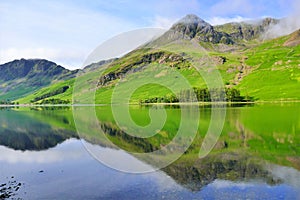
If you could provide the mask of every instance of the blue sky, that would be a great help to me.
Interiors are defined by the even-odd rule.
[[[281,18],[297,12],[299,5],[299,1],[295,0],[221,0],[146,0],[142,1],[138,0],[114,0],[110,1],[104,0],[85,1],[75,0],[47,0],[39,1],[29,0],[25,1],[17,0],[0,0],[0,63],[4,63],[15,59],[26,58],[43,58],[51,60],[68,68],[80,68],[86,57],[100,44],[113,36],[123,32],[146,27],[157,27],[168,28],[174,22],[187,14],[193,13],[213,24],[218,24],[233,21],[238,21],[246,19],[254,19],[268,16],[276,18]]]

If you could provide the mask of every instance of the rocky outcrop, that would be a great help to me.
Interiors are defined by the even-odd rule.
[[[141,70],[149,64],[152,63],[156,62],[160,64],[165,64],[171,67],[175,67],[179,68],[184,65],[186,61],[182,56],[174,54],[161,51],[157,52],[154,52],[145,54],[138,58],[133,58],[136,60],[129,64],[123,64],[116,70],[108,73],[101,76],[99,80],[98,86],[103,86],[108,85],[111,81],[122,78],[124,76],[129,73],[133,73],[137,72]]]
[[[258,21],[253,22],[253,21],[244,22],[236,23],[229,23],[222,25],[215,26],[215,30],[216,30],[220,32],[224,32],[228,34],[231,39],[237,43],[243,40],[245,41],[249,41],[255,39],[261,38],[264,33],[269,29],[269,27],[280,22],[278,20],[271,18],[265,18],[265,19]]]
[[[222,25],[214,26],[211,25],[195,15],[188,15],[173,25],[169,31],[168,31],[162,36],[153,42],[153,44],[162,45],[170,43],[179,40],[184,39],[188,40],[195,39],[200,42],[205,42],[215,44],[220,44],[231,45],[238,44],[240,45],[247,41],[260,38],[269,28],[270,26],[275,24],[279,22],[279,20],[268,18],[258,21],[252,22],[230,23]]]
[[[234,42],[227,33],[226,33],[215,31],[214,27],[200,18],[195,15],[188,15],[173,25],[170,30],[165,33],[162,37],[158,38],[156,42],[160,43],[159,42],[163,43],[175,41],[181,39],[191,39],[195,38],[199,41],[206,42],[210,42],[215,44],[219,43],[228,44],[234,44]]]
[[[291,47],[295,46],[300,45],[300,29],[290,35],[288,40],[282,45],[284,46]]]

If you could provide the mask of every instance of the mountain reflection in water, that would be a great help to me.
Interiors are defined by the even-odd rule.
[[[216,188],[226,196],[220,198],[242,197],[244,188],[244,194],[251,198],[261,193],[251,194],[260,187],[265,189],[264,197],[272,197],[272,195],[286,194],[288,198],[298,198],[300,185],[300,137],[299,133],[300,127],[300,106],[296,104],[281,106],[282,105],[243,107],[231,107],[227,109],[227,114],[223,131],[212,152],[206,158],[198,159],[198,153],[210,120],[210,107],[200,107],[201,116],[199,131],[189,149],[177,161],[155,173],[146,174],[141,176],[126,174],[127,179],[139,181],[139,187],[146,188],[153,178],[164,182],[144,190],[143,193],[151,199],[160,198],[164,195],[168,197],[183,198],[205,197],[214,194],[217,199]],[[0,160],[2,168],[0,194],[4,197],[14,196],[24,198],[37,198],[35,189],[41,189],[44,193],[44,197],[63,198],[86,198],[88,194],[95,196],[118,198],[121,193],[109,193],[107,187],[100,195],[96,191],[90,191],[96,183],[101,184],[100,177],[105,176],[106,173],[113,174],[122,182],[122,174],[104,166],[89,156],[82,144],[91,145],[110,156],[112,152],[123,163],[132,158],[132,164],[154,167],[158,163],[132,156],[124,151],[120,151],[103,140],[104,135],[115,144],[129,152],[150,152],[157,149],[171,141],[173,137],[161,137],[168,135],[173,135],[180,120],[180,107],[165,107],[167,114],[173,117],[158,135],[151,138],[140,138],[129,135],[119,128],[114,121],[109,107],[100,107],[96,109],[99,123],[103,134],[96,134],[101,131],[92,127],[84,134],[77,135],[71,108],[49,110],[45,109],[14,108],[0,111],[0,148],[1,156]],[[132,117],[136,120],[148,115],[148,108],[132,107]],[[40,180],[36,178],[44,173],[47,180],[51,176],[57,177],[52,183],[58,185],[39,185]],[[18,189],[8,190],[8,186],[14,180],[9,180],[10,175],[15,177]],[[55,190],[60,186],[67,190],[55,195]],[[58,174],[54,172],[60,168],[71,172]],[[72,196],[77,192],[70,188],[78,188],[82,196]],[[82,116],[82,123],[88,123],[86,116]],[[136,184],[136,189],[134,198],[138,197],[138,188]],[[43,170],[36,167],[45,168],[49,170],[48,174]],[[33,179],[28,173],[36,172]],[[121,187],[116,185],[113,181],[111,187]],[[79,182],[83,177],[87,177],[84,182]],[[26,186],[26,182],[35,186]],[[146,116],[144,124],[148,123]],[[22,163],[23,169],[18,167]],[[79,188],[86,188],[85,192]],[[71,183],[75,184],[66,186],[64,186]]]

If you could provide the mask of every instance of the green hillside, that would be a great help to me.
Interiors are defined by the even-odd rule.
[[[260,24],[253,25],[245,23],[234,23],[213,27],[196,16],[188,15],[187,17],[172,26],[172,28],[159,38],[139,49],[134,50],[121,58],[108,63],[100,69],[94,70],[81,74],[77,80],[75,103],[93,102],[93,90],[96,89],[96,103],[112,103],[111,97],[113,93],[115,103],[119,103],[124,96],[132,103],[138,103],[142,101],[167,102],[180,94],[186,95],[190,90],[204,91],[208,88],[213,89],[223,87],[226,92],[226,98],[234,92],[238,94],[237,100],[274,101],[293,101],[300,100],[300,62],[299,31],[287,36],[261,42],[261,36],[270,24],[278,23],[278,20],[270,19],[263,20]],[[72,103],[72,93],[74,88],[75,78],[65,81],[61,81],[44,88],[16,101],[23,103],[47,104],[58,103]],[[249,31],[254,33],[246,35]],[[195,48],[195,42],[199,46]],[[233,42],[224,42],[229,40]]]
[[[255,97],[259,100],[266,100],[270,101],[275,100],[299,100],[300,96],[299,92],[300,86],[300,46],[285,46],[284,43],[290,39],[295,34],[290,34],[292,35],[269,41],[263,44],[245,51],[245,54],[248,58],[245,63],[254,67],[253,72],[243,78],[243,80],[237,86],[241,91]]]
[[[60,66],[53,62],[42,59],[23,59],[19,60],[15,60],[6,64],[0,65],[0,100],[5,101],[14,100],[32,93],[51,84],[61,81],[67,80],[71,78],[74,78],[78,70],[71,71],[64,68],[65,67]]]
[[[287,47],[283,45],[291,36],[284,37],[268,41],[253,47],[249,47],[232,52],[220,52],[208,51],[211,64],[215,64],[220,73],[225,87],[238,89],[243,96],[248,96],[253,97],[256,101],[293,100],[300,100],[300,65],[300,46]],[[188,79],[192,86],[202,88],[206,87],[205,83],[198,72],[187,63],[178,63],[175,67],[171,67],[168,73],[172,74],[172,70],[176,71],[184,77]],[[171,92],[160,86],[151,84],[147,84],[137,90],[132,97],[132,101],[136,101],[140,99],[171,94]],[[133,74],[126,74],[127,84],[122,83],[120,87],[124,87],[125,92],[127,87],[134,87],[136,77],[142,78],[140,71]],[[160,67],[157,62],[154,62],[150,65],[142,72],[147,75],[145,81],[150,81],[146,79],[152,77],[148,75],[152,72],[158,74],[153,74],[153,78],[160,73],[159,69],[154,69]],[[110,93],[109,91],[114,83],[101,86],[97,94],[101,102],[105,102],[104,96]],[[180,91],[180,86],[176,81],[176,74],[175,77],[165,75],[165,82],[173,82]],[[196,51],[191,51],[188,53],[200,58],[204,55]],[[169,66],[173,66],[173,61],[167,61],[165,64]],[[210,77],[209,69],[200,69],[207,73]],[[172,51],[177,48],[171,47]],[[123,67],[120,67],[116,70],[120,70]],[[179,54],[181,52],[175,52]]]
[[[221,58],[227,61],[223,63],[217,61],[216,65],[222,77],[225,86],[239,89],[241,94],[250,96],[259,101],[286,100],[300,100],[300,93],[298,92],[300,88],[300,71],[299,62],[300,46],[288,47],[283,46],[284,42],[289,39],[289,35],[281,38],[269,41],[251,48],[247,48],[231,53],[208,52],[212,60],[217,60]],[[168,72],[169,74],[173,70],[179,73],[188,79],[192,86],[203,88],[206,86],[200,74],[194,69],[189,66],[188,62],[178,62],[169,60],[164,64],[177,66]],[[50,98],[64,99],[72,101],[72,86],[74,79],[68,81],[59,83],[52,85],[22,99],[18,100],[21,103],[28,103],[35,98],[54,91],[66,85],[71,87],[64,93],[55,95]],[[141,99],[149,98],[159,96],[164,96],[171,93],[168,89],[154,84],[147,84],[135,91],[132,97],[132,102],[137,102]],[[105,73],[107,74],[117,72],[117,69],[122,75],[122,69],[127,66],[135,62],[144,55],[148,55],[153,50],[139,50],[121,59],[116,63],[111,64]],[[160,65],[156,62],[151,62],[146,69],[141,72],[132,73],[127,75],[127,84],[124,84],[124,92],[126,92],[126,87],[134,87],[134,81],[135,77],[146,73],[148,79],[152,78],[149,73],[154,72],[153,77],[159,73]],[[97,95],[98,103],[109,103],[116,80],[107,82],[106,84],[98,88]],[[165,75],[162,81],[171,82],[176,78]],[[177,85],[178,93],[181,88],[181,85]],[[160,50],[164,56],[168,54]],[[131,67],[138,68],[138,64]],[[142,80],[146,82],[150,80],[144,79]],[[200,53],[199,57],[203,56]],[[173,83],[176,85],[176,81]]]

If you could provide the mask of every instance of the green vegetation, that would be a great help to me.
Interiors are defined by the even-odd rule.
[[[226,87],[238,90],[241,96],[246,98],[251,97],[257,101],[270,101],[277,100],[281,101],[294,100],[300,100],[300,93],[298,92],[300,87],[300,73],[299,60],[300,50],[299,46],[291,47],[283,47],[283,43],[290,37],[286,36],[281,38],[275,39],[253,47],[231,53],[208,52],[211,59],[216,65]],[[151,72],[153,65],[157,65],[156,70],[159,70],[158,61],[154,61],[145,68],[140,68],[144,63],[142,62],[138,65],[132,65],[139,62],[143,55],[153,55],[147,50],[141,49],[133,52],[109,66],[104,74],[110,75],[111,80],[100,79],[101,84],[96,93],[96,103],[110,103],[115,84],[119,81],[121,77],[127,76],[128,87],[132,87],[129,82],[138,77],[146,82],[149,81],[147,77],[141,74],[146,71]],[[28,103],[53,94],[52,98],[72,101],[72,95],[73,85],[75,78],[68,81],[59,82],[50,86],[37,91],[33,94],[17,100],[21,103]],[[171,97],[172,93],[166,88],[156,85],[147,84],[136,91],[131,100],[132,104],[149,99]],[[197,70],[190,66],[187,61],[179,66],[171,69],[177,71],[191,83],[192,87],[203,88],[207,87],[205,82]],[[173,81],[176,86],[176,79],[162,71],[162,73],[153,75],[164,77],[164,82],[168,82]],[[55,94],[57,90],[67,85],[70,87],[66,92]],[[174,61],[167,60],[163,65],[170,66],[174,66]],[[85,81],[80,84],[89,84],[87,77]],[[204,56],[201,54],[198,55],[189,50],[194,56]],[[207,69],[203,69],[204,73],[209,73]],[[167,47],[171,49],[176,47]],[[96,76],[93,80],[97,80]]]
[[[48,101],[43,99],[50,97],[60,94],[61,94],[65,92],[66,92],[67,88],[68,90],[70,86],[64,86],[48,93],[44,94],[41,96],[35,97],[32,101],[31,99],[31,103],[33,103],[40,100],[44,100],[41,102]],[[52,100],[53,102],[53,99]]]
[[[242,107],[228,107],[224,126],[219,139],[213,150],[210,154],[212,157],[220,155],[245,155],[248,157],[255,157],[269,162],[287,166],[298,167],[299,157],[300,153],[299,144],[300,139],[296,132],[299,130],[299,104],[274,104],[262,105],[258,105]],[[94,122],[86,118],[85,112],[83,108],[82,119],[79,124],[84,124],[89,132],[82,133],[85,138],[89,138],[93,141],[102,141],[101,144],[105,144],[103,134],[112,142],[121,148],[123,148],[130,152],[147,152],[159,149],[168,144],[176,135],[182,119],[182,109],[188,109],[188,115],[184,116],[184,120],[193,122],[195,120],[193,114],[194,110],[192,106],[181,107],[177,106],[155,106],[155,109],[165,109],[166,113],[168,117],[162,129],[153,136],[145,139],[132,136],[125,131],[129,127],[123,126],[122,131],[116,123],[110,106],[96,107],[97,114],[102,131],[99,129],[92,130],[89,128]],[[191,162],[191,160],[198,159],[198,154],[211,121],[216,119],[211,119],[211,110],[209,106],[207,107],[199,107],[201,117],[197,134],[191,145],[181,159],[187,162]],[[142,106],[130,106],[130,113],[133,121],[140,126],[146,126],[152,121],[149,117],[149,111],[152,107]],[[186,132],[177,142],[189,141],[192,137],[192,133]]]
[[[252,49],[248,49],[245,53],[248,57],[247,64],[256,68],[252,73],[244,77],[242,81],[236,86],[241,90],[242,94],[247,94],[263,101],[282,100],[300,100],[300,95],[299,91],[300,87],[300,68],[299,64],[300,46],[288,47],[283,46],[283,43],[290,37],[284,37],[269,41]]]
[[[51,104],[49,105],[54,104],[70,104],[70,101],[68,100],[55,99],[51,98],[52,99],[46,99],[42,100],[39,104]]]
[[[149,111],[154,108],[155,110],[164,109],[168,117],[162,128],[156,131],[154,135],[148,138],[135,137],[128,133],[128,125],[123,126],[122,130],[115,121],[112,111],[111,106],[102,106],[96,107],[97,120],[91,120],[90,112],[95,108],[85,107],[66,108],[53,110],[46,107],[22,107],[18,109],[12,109],[8,111],[2,110],[0,131],[1,145],[18,150],[42,150],[51,148],[70,138],[78,138],[76,131],[73,115],[74,110],[82,110],[76,118],[76,127],[80,126],[84,127],[79,133],[80,138],[92,144],[104,147],[112,147],[110,142],[129,152],[150,152],[161,149],[173,141],[176,145],[169,154],[159,155],[159,159],[166,159],[176,155],[182,144],[187,141],[193,142],[188,149],[177,161],[161,170],[164,171],[179,183],[193,190],[199,189],[217,178],[234,181],[252,179],[266,180],[268,184],[280,184],[280,179],[275,179],[265,166],[279,165],[299,169],[299,160],[300,151],[299,118],[300,107],[298,103],[284,104],[256,104],[252,106],[238,107],[228,107],[223,130],[212,152],[206,157],[200,160],[198,154],[211,121],[217,118],[212,119],[212,109],[208,106],[200,106],[200,120],[198,130],[194,139],[192,133],[186,131],[177,141],[173,140],[183,119],[193,123],[195,110],[193,106],[129,106],[132,120],[142,127],[148,125],[152,121],[149,117]],[[132,153],[132,155],[155,167],[158,160],[153,159],[145,160]],[[187,115],[182,116],[183,109],[188,109]]]
[[[0,138],[1,145],[21,150],[27,149],[38,150],[49,148],[71,137],[78,138],[76,130],[81,138],[91,143],[106,147],[116,146],[130,152],[144,153],[162,149],[171,143],[170,153],[160,152],[158,156],[161,160],[179,155],[185,143],[190,142],[191,144],[178,161],[163,170],[181,183],[185,184],[182,174],[191,179],[199,179],[203,185],[217,178],[229,180],[255,176],[267,178],[270,183],[276,183],[258,162],[267,162],[299,169],[300,163],[300,123],[300,107],[298,103],[284,104],[260,104],[265,101],[300,101],[300,48],[298,38],[295,34],[261,42],[260,37],[267,25],[277,20],[268,19],[258,26],[246,24],[228,24],[214,28],[201,20],[197,21],[205,26],[204,31],[197,33],[193,31],[197,24],[188,24],[188,39],[159,46],[154,42],[155,49],[149,45],[131,52],[119,59],[115,60],[100,68],[95,63],[83,74],[68,71],[57,65],[43,60],[15,61],[1,66],[7,75],[0,74],[1,104],[36,104],[34,108],[20,107],[18,111],[11,107],[1,115]],[[229,103],[223,128],[213,149],[207,158],[198,161],[199,152],[212,122],[223,124],[218,111],[224,111],[222,106],[218,107],[208,103],[197,107],[201,112],[195,112],[195,105],[137,105],[152,103],[202,102],[224,101],[230,102],[257,102],[257,104],[248,104],[244,107],[235,107]],[[131,127],[126,119],[130,119],[142,127],[151,127],[152,122],[164,122],[162,127],[154,127],[149,137],[139,137],[149,133]],[[179,32],[187,28],[183,22],[169,30],[160,40],[170,36],[175,36],[174,30]],[[123,120],[116,120],[116,114],[124,115],[122,108],[123,103],[137,104],[128,108],[131,116],[122,116]],[[76,106],[66,108],[61,111],[56,107],[36,106],[45,104],[77,104]],[[109,104],[109,106],[81,107],[77,105],[90,103]],[[187,122],[182,135],[176,138],[183,121]],[[188,129],[196,120],[197,126],[193,132]],[[155,159],[141,160],[155,166]],[[214,140],[215,132],[211,131],[208,139]],[[191,43],[190,39],[195,39],[196,43]],[[164,119],[162,113],[168,117]],[[198,115],[202,116],[198,122]],[[126,123],[120,125],[120,121]],[[200,48],[196,47],[200,43]]]
[[[0,100],[0,105],[19,105],[19,102],[13,102],[8,99],[6,100]]]
[[[245,153],[249,156],[260,158],[275,164],[298,167],[300,151],[299,147],[300,137],[297,133],[300,129],[299,122],[299,104],[257,104],[253,106],[239,107],[228,107],[224,126],[222,132],[218,141],[210,155],[213,156],[225,154],[237,154],[242,155]],[[165,109],[168,116],[163,128],[154,136],[146,139],[134,137],[125,132],[126,126],[121,130],[116,123],[110,106],[96,107],[96,111],[100,126],[93,126],[94,121],[90,119],[89,112],[92,110],[87,107],[77,108],[82,110],[81,115],[77,115],[76,122],[78,125],[85,126],[87,131],[81,131],[79,136],[93,143],[109,146],[102,132],[114,143],[120,147],[132,152],[149,152],[153,150],[160,149],[163,145],[167,145],[177,133],[180,126],[182,115],[181,109],[188,109],[188,115],[184,116],[184,120],[191,121],[195,120],[193,114],[194,111],[193,106],[184,107],[174,106],[158,106],[154,109]],[[1,118],[2,125],[0,129],[10,133],[10,137],[3,136],[2,142],[17,141],[12,144],[17,148],[23,148],[24,140],[19,139],[27,137],[40,149],[44,145],[55,145],[55,139],[61,142],[62,138],[77,137],[73,115],[73,111],[69,108],[54,110],[49,110],[45,107],[31,109],[22,107],[17,110],[1,111],[6,113]],[[182,159],[187,161],[198,157],[198,153],[209,126],[211,119],[211,107],[199,107],[201,117],[197,134],[192,144],[185,154]],[[149,114],[150,107],[130,106],[130,113],[134,122],[141,126],[147,126],[151,121]],[[48,137],[43,138],[38,135],[38,131],[42,127],[46,128]],[[192,133],[186,132],[178,142],[192,139]],[[28,130],[28,134],[24,136],[24,130]],[[48,139],[49,143],[42,142]]]
[[[41,104],[42,101],[46,101],[49,99],[59,99],[62,101],[69,102],[70,104],[72,97],[73,88],[74,80],[76,79],[71,79],[67,81],[61,81],[50,86],[44,88],[32,94],[18,100],[18,102],[22,104],[26,103],[30,103]]]
[[[189,102],[210,102],[215,101],[240,102],[250,102],[254,99],[248,96],[245,97],[240,95],[240,91],[236,89],[232,88],[218,89],[213,89],[209,90],[208,88],[200,89],[202,88],[193,88],[193,90],[183,90],[178,93],[180,94],[174,95],[169,95],[162,97],[156,97],[148,99],[140,100],[140,104],[147,103],[168,103]]]
[[[16,150],[44,150],[53,147],[69,138],[78,138],[78,137],[74,129],[74,124],[72,124],[72,119],[70,115],[68,115],[73,113],[65,110],[45,111],[41,111],[31,110],[19,108],[17,111],[15,109],[7,110],[1,110],[0,121],[1,119],[0,136],[0,142],[1,144]]]
[[[267,18],[257,25],[242,23],[232,23],[214,27],[211,26],[195,16],[191,15],[187,17],[206,27],[208,32],[197,33],[193,24],[187,24],[190,30],[187,36],[192,37],[200,36],[197,40],[200,47],[196,47],[187,39],[177,38],[174,31],[183,31],[185,25],[181,21],[160,38],[140,49],[136,49],[119,59],[113,60],[100,70],[96,66],[76,80],[77,85],[75,99],[72,95],[75,81],[74,74],[67,72],[62,78],[59,72],[54,72],[55,67],[53,63],[48,64],[40,61],[29,69],[30,73],[25,76],[31,78],[26,81],[32,83],[29,88],[28,84],[18,86],[16,90],[1,94],[1,99],[12,99],[21,103],[32,103],[39,104],[54,101],[78,103],[88,103],[111,104],[115,88],[121,88],[123,92],[119,93],[119,97],[124,97],[128,88],[134,88],[138,80],[145,83],[133,93],[128,102],[137,104],[141,102],[176,102],[179,97],[174,98],[174,94],[178,94],[182,91],[194,88],[226,88],[241,94],[226,94],[226,99],[233,102],[240,101],[300,101],[300,67],[299,63],[300,47],[297,42],[299,38],[298,33],[266,41],[259,41],[268,25],[279,22],[276,20]],[[46,65],[51,72],[47,73],[47,81],[43,81],[40,75],[34,76],[35,71],[40,68],[42,64]],[[179,41],[164,44],[163,39],[169,36],[173,36]],[[13,84],[12,80],[0,81],[0,85],[3,89]],[[198,101],[210,101],[208,96],[201,97],[196,93]],[[10,80],[27,73],[21,71],[14,75],[10,75]],[[185,78],[191,88],[183,87],[181,83]],[[229,40],[229,44],[223,44],[222,37]],[[55,74],[55,80],[49,79],[49,74]],[[211,37],[216,37],[211,41],[206,41]],[[70,88],[64,89],[65,85]],[[171,91],[169,86],[174,87]],[[39,85],[40,80],[43,86]],[[159,80],[159,84],[154,83]],[[225,86],[220,86],[221,82]]]
[[[0,100],[10,99],[15,100],[26,96],[33,93],[38,90],[60,81],[68,80],[75,77],[77,70],[73,71],[68,70],[50,61],[45,60],[41,59],[30,59],[26,60],[22,59],[20,60],[15,60],[6,64],[0,65]]]

